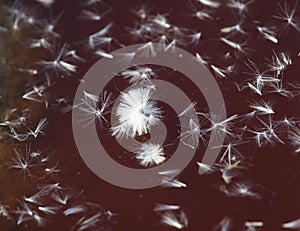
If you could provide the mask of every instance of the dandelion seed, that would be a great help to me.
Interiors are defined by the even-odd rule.
[[[52,48],[52,44],[47,40],[47,37],[43,37],[38,39],[33,39],[30,41],[29,48],[43,48],[47,50],[50,50],[51,51],[53,47]]]
[[[217,67],[216,66],[211,64],[212,65],[210,65],[212,69],[217,76],[222,78],[226,78],[227,74],[229,74],[229,71],[227,70],[221,69]]]
[[[31,220],[36,222],[38,226],[41,226],[45,224],[45,219],[38,215],[38,214],[35,210],[31,209],[29,205],[27,203],[23,202],[22,202],[20,206],[15,212],[18,216],[17,223],[17,225],[21,225],[23,223],[27,221],[31,221]]]
[[[26,146],[25,153],[26,154],[23,154],[16,149],[14,149],[15,155],[16,156],[12,158],[12,164],[10,167],[11,169],[15,169],[19,171],[24,176],[22,177],[28,176],[32,176],[31,172],[34,167],[36,166],[35,159],[36,158],[31,157],[30,152],[31,154],[31,151],[30,146]]]
[[[262,101],[260,102],[255,102],[250,105],[250,109],[251,108],[255,109],[257,114],[262,115],[274,114],[275,112],[273,110],[270,102],[266,102]]]
[[[280,82],[276,82],[268,84],[268,87],[270,87],[270,90],[266,91],[269,93],[276,93],[281,95],[282,96],[286,97],[290,98],[288,97],[293,97],[294,95],[291,91],[286,89],[286,87],[285,89],[283,85],[283,81],[281,78]]]
[[[150,166],[155,165],[153,164],[158,165],[165,161],[166,159],[163,148],[162,149],[161,145],[148,143],[143,143],[145,144],[142,144],[139,150],[136,154],[136,159],[139,161],[140,165],[147,167]]]
[[[97,46],[98,47],[106,46],[109,47],[113,40],[113,38],[111,37],[90,37],[90,47],[93,49],[97,49]],[[98,48],[98,49],[99,50],[101,49]]]
[[[280,123],[287,127],[288,128],[292,128],[296,125],[296,121],[292,118],[289,118],[285,116],[284,119],[283,119],[280,121],[278,122]]]
[[[296,153],[300,153],[300,129],[298,127],[294,126],[293,128],[289,130],[288,135],[288,137],[289,139],[296,148],[295,151]]]
[[[55,2],[55,0],[36,0],[37,2],[46,7],[51,7]]]
[[[244,223],[244,224],[247,229],[246,231],[256,231],[257,229],[258,228],[263,227],[264,223],[260,221],[248,221]]]
[[[77,70],[77,66],[66,61],[67,48],[66,44],[64,44],[62,48],[61,48],[59,52],[53,60],[47,61],[42,61],[38,62],[38,64],[47,70],[54,70],[56,74],[61,73],[65,74],[69,76]]]
[[[241,142],[235,141],[231,142],[227,143],[229,144],[225,144],[220,146],[216,146],[213,148],[225,148],[225,152],[224,150],[223,154],[220,159],[220,162],[223,162],[225,159],[225,157],[227,161],[226,163],[230,166],[232,166],[232,161],[234,161],[235,160],[237,155],[241,157],[242,157],[242,155],[235,147],[241,144]],[[243,143],[245,143],[244,141]]]
[[[205,65],[207,64],[207,61],[198,53],[196,53],[196,60],[202,64]]]
[[[40,25],[41,29],[41,34],[44,34],[42,35],[46,37],[48,36],[52,37],[53,36],[55,38],[59,38],[60,36],[56,31],[55,33],[55,29],[56,25],[62,16],[63,14],[63,12],[62,12],[54,19],[52,19],[48,22],[46,22]]]
[[[221,231],[228,231],[230,230],[232,226],[232,222],[230,218],[228,217],[224,217],[219,223],[216,227],[215,229],[219,229]]]
[[[257,193],[251,191],[251,185],[249,184],[240,183],[236,183],[230,192],[230,196],[239,197],[247,197],[259,199],[260,197],[261,196]]]
[[[270,68],[270,70],[275,72],[278,77],[286,68],[292,64],[292,61],[290,57],[286,53],[282,52],[281,52],[278,54],[277,55],[275,51],[273,51],[274,54],[272,58],[272,63],[269,64]]]
[[[31,196],[25,197],[24,196],[24,201],[38,205],[42,205],[42,198],[49,196],[52,193],[62,189],[59,185],[59,183],[56,183],[52,184],[46,185],[42,187],[39,187],[40,189],[41,190]]]
[[[180,213],[178,216],[178,218],[173,212],[169,211],[167,212],[166,212],[162,215],[161,222],[166,225],[179,229],[182,229],[188,226],[188,221],[186,216],[184,212],[182,210]]]
[[[108,33],[110,29],[113,25],[113,23],[110,23],[106,25],[106,26],[95,33],[91,34],[88,39],[89,48],[93,50],[99,46],[100,45],[106,45],[111,43],[112,39],[111,37],[104,37]]]
[[[246,33],[242,27],[241,28],[241,23],[238,23],[238,24],[231,26],[222,28],[220,31],[222,32],[220,33],[224,33],[228,34],[226,33],[238,32],[242,34],[245,34]]]
[[[288,84],[293,87],[293,92],[292,90],[294,96],[295,94],[296,96],[300,95],[300,84]]]
[[[38,226],[44,226],[46,221],[45,219],[36,213],[34,213],[33,216],[33,218],[36,222]]]
[[[22,142],[28,139],[29,135],[28,133],[17,133],[15,129],[14,128],[10,128],[10,134],[8,134],[8,136],[21,142]]]
[[[8,210],[9,210],[9,206],[7,205],[3,205],[5,204],[0,203],[0,216],[2,217],[6,217],[4,218],[10,219],[10,216]]]
[[[26,69],[22,68],[17,68],[17,70],[21,72],[30,74],[31,75],[37,75],[38,74],[38,70],[34,69],[28,69],[30,68]]]
[[[178,188],[184,188],[188,186],[184,183],[176,179],[172,179],[180,173],[180,170],[178,169],[172,169],[170,170],[166,170],[158,173],[161,177],[162,175],[162,185],[163,187]]]
[[[156,56],[156,52],[152,42],[148,42],[147,44],[143,45],[136,50],[140,52],[141,52],[141,56],[144,57],[154,57]],[[168,50],[167,47],[166,50]]]
[[[214,167],[206,164],[205,163],[197,162],[197,164],[199,168],[199,173],[205,173],[203,172],[210,174],[208,173],[213,173],[211,172],[215,171]]]
[[[64,61],[58,61],[60,66],[62,67],[60,68],[67,70],[65,71],[76,72],[76,68],[77,68],[75,65],[68,63]]]
[[[44,213],[47,214],[52,214],[52,215],[56,214],[56,212],[62,207],[58,206],[39,206],[38,209],[39,210]]]
[[[198,46],[202,33],[203,32],[197,32],[193,34],[188,36],[190,39],[191,37],[191,43],[193,44],[197,44]]]
[[[88,218],[85,218],[85,216],[82,220],[81,218],[80,224],[78,230],[79,231],[85,230],[89,228],[89,229],[91,228],[95,228],[100,221],[101,213],[98,213]]]
[[[165,48],[164,46],[164,51],[168,51],[169,50],[173,52],[175,51],[176,44],[177,40],[175,39],[173,39]]]
[[[113,136],[122,136],[124,135],[133,137],[137,135],[147,134],[150,127],[158,123],[160,120],[162,112],[160,108],[156,107],[155,102],[151,101],[152,91],[150,88],[135,88],[131,89],[127,92],[124,92],[121,94],[120,103],[117,108],[116,115],[118,116],[119,124],[113,127],[112,126]]]
[[[182,28],[175,26],[173,26],[171,27],[169,33],[171,37],[172,35],[173,40],[180,41],[180,37],[181,38],[185,37],[186,28]]]
[[[87,212],[86,211],[87,208],[86,207],[82,205],[77,205],[79,206],[74,206],[67,209],[62,213],[66,216],[67,216],[75,214]]]
[[[247,83],[248,87],[252,90],[257,94],[261,96],[262,96],[262,86],[260,85],[256,86],[250,83]]]
[[[86,60],[82,58],[83,57],[78,56],[76,50],[68,50],[67,52],[66,50],[65,56],[67,57],[71,57],[73,60],[83,62]]]
[[[99,49],[95,51],[95,54],[101,57],[109,59],[113,59],[113,55],[110,54],[100,49]]]
[[[199,2],[204,5],[214,8],[219,8],[221,5],[221,3],[217,1],[213,0],[196,0]]]
[[[174,210],[179,210],[180,208],[180,206],[178,205],[176,205],[162,204],[159,203],[155,205],[154,211],[157,212],[167,211]]]
[[[285,222],[287,223],[282,224],[282,228],[287,229],[299,229],[300,227],[300,219],[297,219],[289,222]]]
[[[29,129],[29,130],[28,134],[34,136],[32,137],[36,138],[40,135],[45,135],[44,131],[43,131],[48,124],[48,122],[46,118],[42,118],[37,125],[35,129],[31,130],[33,129]]]
[[[6,111],[4,116],[2,120],[2,122],[0,122],[0,126],[7,126],[11,128],[16,128],[22,126],[20,125],[25,125],[28,118],[29,118],[30,114],[28,109],[26,109],[22,111],[22,115],[16,119],[12,120],[11,117],[17,110],[18,109],[10,109]]]
[[[35,194],[35,195],[28,197],[24,197],[24,201],[36,204],[40,204],[40,200],[39,202],[40,198],[39,195]]]
[[[80,17],[80,18],[88,20],[96,21],[100,21],[103,17],[103,15],[98,13],[99,12],[94,12],[87,10],[82,10]]]
[[[152,34],[153,32],[153,30],[150,25],[146,24],[147,25],[141,25],[136,28],[130,28],[130,33],[134,38],[139,39],[145,40],[148,35],[148,34]]]
[[[44,170],[47,176],[49,174],[54,174],[60,172],[60,170],[58,168],[58,163],[55,163],[57,164],[52,167],[48,167],[44,169]]]
[[[292,9],[288,6],[287,1],[284,1],[284,4],[282,5],[279,4],[279,6],[280,12],[276,15],[273,17],[275,18],[286,22],[286,26],[284,27],[293,27],[295,30],[300,31],[300,19],[295,16],[296,11],[297,7],[298,6],[293,7]]]
[[[202,138],[203,138],[204,132],[205,131],[202,131],[198,122],[198,119],[194,119],[190,118],[189,122],[189,126],[187,131],[182,132],[179,137],[181,142],[185,145],[193,149],[197,149],[199,144],[199,139]]]
[[[18,4],[18,2],[16,2],[10,7],[9,11],[11,15],[11,17],[9,21],[11,22],[11,28],[13,31],[14,34],[20,30],[20,25],[19,25],[22,20],[22,16],[23,18],[25,14],[21,8],[23,8],[21,4]]]
[[[167,20],[163,15],[159,14],[155,16],[152,20],[153,22],[159,26],[160,26],[166,29],[168,29],[172,26],[167,22]]]
[[[48,97],[46,91],[49,86],[48,82],[39,86],[34,86],[32,90],[23,94],[22,98],[28,100],[35,101],[33,102],[41,103],[45,102],[46,103]]]
[[[54,183],[50,184],[47,184],[40,187],[38,187],[42,189],[38,192],[38,195],[43,196],[50,194],[52,192],[58,192],[60,190],[64,189],[64,188],[60,186],[60,183]]]
[[[263,35],[264,38],[276,44],[278,43],[278,39],[276,37],[276,33],[268,28],[266,27],[258,26],[257,28],[259,32]]]
[[[134,12],[141,20],[145,20],[147,18],[148,14],[148,13],[144,6],[143,6],[137,10],[134,10]]]
[[[178,116],[180,117],[185,116],[186,116],[190,113],[192,109],[194,109],[197,103],[198,102],[194,101],[188,105],[181,113],[180,112]]]
[[[84,2],[83,0],[83,5],[89,6],[99,4],[103,2],[103,0],[85,0]]]
[[[266,131],[261,132],[257,132],[255,131],[252,133],[256,134],[255,138],[257,143],[259,147],[262,147],[263,144],[268,141],[271,142],[271,140],[269,139]]]
[[[21,214],[24,213],[29,215],[33,215],[34,212],[33,212],[28,204],[22,201],[20,203],[20,207],[18,207],[18,211],[14,212],[17,214]]]
[[[133,70],[127,70],[122,72],[121,74],[125,79],[129,79],[129,83],[131,84],[135,84],[141,82],[151,82],[150,80],[152,76],[155,76],[155,74],[152,69],[153,68],[145,67],[137,67]]]
[[[257,118],[261,123],[263,126],[263,128],[262,128],[258,131],[249,130],[250,132],[255,134],[255,139],[259,147],[261,147],[264,145],[269,143],[272,144],[276,141],[283,144],[285,143],[277,134],[277,132],[281,130],[280,125],[280,123],[273,122],[271,116],[269,116],[269,123],[267,123],[263,121],[259,118]]]
[[[164,49],[166,48],[169,43],[169,41],[166,35],[164,34],[160,36],[159,35],[158,42],[158,43],[163,45]]]
[[[69,190],[63,190],[65,191],[59,190],[61,191],[55,191],[55,192],[51,194],[52,199],[63,205],[66,205],[70,198],[71,199],[73,197],[73,193],[69,192]]]
[[[170,181],[170,179],[166,177],[166,179],[165,177],[162,181],[164,187],[173,188],[185,188],[188,186],[185,183],[180,181],[176,179],[171,179]]]
[[[225,38],[221,37],[221,41],[222,41],[229,46],[237,50],[237,51],[244,52],[245,52],[244,48],[241,46],[243,45],[236,42],[231,41]]]
[[[172,170],[168,170],[162,171],[158,173],[159,175],[168,176],[175,176],[179,174],[180,172],[180,170],[178,169],[170,169]]]
[[[263,87],[273,84],[277,84],[281,80],[276,77],[271,76],[266,74],[266,71],[260,71],[257,65],[253,61],[249,60],[246,64],[247,66],[251,71],[252,72],[247,72],[245,73],[255,78],[253,82],[254,83],[248,83],[248,87],[256,93],[260,95],[262,95],[262,94]]]
[[[83,122],[87,122],[87,126],[88,126],[96,121],[96,120],[100,122],[100,126],[101,125],[105,122],[107,122],[105,116],[111,112],[107,109],[113,102],[112,97],[112,93],[107,93],[105,90],[100,96],[100,97],[97,96],[84,91],[83,99],[81,101],[83,102],[78,105],[78,109],[83,112],[83,116],[84,118],[80,121]]]
[[[236,9],[240,12],[238,13],[241,14],[247,12],[248,8],[248,6],[254,2],[256,0],[250,0],[247,2],[243,2],[240,0],[230,0],[228,4],[227,2],[227,6],[231,8]]]
[[[226,169],[220,169],[222,176],[223,181],[227,184],[229,184],[233,181],[231,180],[237,176],[237,175],[238,174],[230,170]]]
[[[237,114],[233,115],[222,121],[218,121],[218,117],[214,115],[211,115],[203,113],[196,113],[204,117],[209,120],[211,124],[210,128],[206,129],[205,133],[212,132],[213,132],[216,134],[220,134],[224,133],[233,137],[236,136],[231,132],[231,128],[233,124],[233,121],[238,117]]]
[[[127,66],[130,64],[132,64],[132,61],[136,54],[136,52],[132,52],[130,53],[118,53],[115,55],[119,58],[116,60],[120,60],[118,61],[123,64],[127,64]]]
[[[199,20],[203,20],[208,19],[212,20],[214,18],[210,15],[208,15],[210,14],[204,11],[197,11],[195,14],[195,18],[196,16]]]

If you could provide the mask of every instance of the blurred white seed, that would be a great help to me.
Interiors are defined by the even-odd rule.
[[[173,227],[177,229],[182,229],[188,226],[188,220],[185,213],[182,210],[179,215],[176,216],[173,212],[169,211],[168,211],[164,213],[161,218],[161,222],[166,225]]]
[[[172,210],[176,210],[180,209],[180,206],[179,205],[175,205],[163,204],[159,203],[155,205],[154,210],[156,212],[168,211]]]
[[[157,144],[145,143],[144,142],[136,153],[136,158],[139,162],[141,166],[145,166],[146,167],[154,165],[158,165],[165,161],[166,159],[164,151],[161,145]]]
[[[217,8],[221,6],[221,3],[215,0],[196,0],[201,3],[202,3],[202,4],[213,8]]]
[[[300,229],[300,218],[298,219],[297,219],[287,222],[283,224],[282,223],[282,228],[287,229],[293,229],[297,230]]]
[[[55,0],[34,0],[46,7],[51,7],[55,2]]]

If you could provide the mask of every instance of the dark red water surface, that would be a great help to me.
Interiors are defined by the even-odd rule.
[[[83,192],[80,202],[89,201],[96,202],[117,214],[111,227],[103,230],[130,230],[161,231],[173,229],[160,223],[160,216],[153,211],[155,203],[178,204],[186,214],[189,222],[188,227],[183,230],[212,230],[224,217],[228,216],[233,220],[234,226],[231,230],[246,230],[242,224],[247,221],[264,221],[264,227],[260,230],[280,230],[283,223],[300,217],[299,197],[300,193],[300,159],[290,144],[282,144],[278,143],[260,148],[253,142],[249,142],[240,146],[239,150],[243,155],[247,167],[235,182],[243,181],[253,183],[261,196],[261,199],[229,197],[223,193],[221,189],[224,185],[219,172],[208,175],[199,175],[196,162],[201,160],[207,144],[201,143],[194,158],[185,170],[179,175],[179,179],[187,184],[187,188],[169,188],[159,187],[142,190],[132,190],[120,188],[103,181],[90,171],[81,158],[77,150],[73,137],[71,112],[64,114],[55,109],[46,109],[45,114],[50,123],[47,129],[47,136],[41,139],[36,145],[49,148],[52,158],[59,162],[60,174],[52,178],[57,181]],[[249,113],[249,102],[262,99],[248,90],[238,92],[235,83],[248,78],[245,62],[251,60],[261,66],[272,57],[273,51],[287,51],[293,59],[293,65],[288,68],[283,75],[286,81],[292,83],[299,81],[300,71],[298,52],[300,48],[300,33],[292,29],[281,29],[280,34],[280,42],[275,44],[262,40],[252,27],[255,20],[264,25],[280,25],[272,16],[278,11],[278,1],[268,0],[258,0],[251,4],[247,13],[244,17],[246,27],[250,32],[246,35],[235,37],[247,41],[249,49],[244,53],[231,52],[231,58],[225,60],[222,58],[229,48],[220,41],[220,28],[237,23],[237,13],[227,7],[222,7],[214,12],[214,19],[203,22],[189,16],[188,1],[173,0],[155,1],[106,1],[103,7],[113,9],[102,21],[95,23],[87,23],[78,19],[81,8],[80,1],[64,0],[58,0],[51,11],[54,15],[61,11],[65,11],[58,24],[58,30],[63,36],[65,42],[75,44],[79,41],[86,39],[88,34],[104,26],[109,22],[113,22],[112,36],[116,38],[121,44],[130,45],[140,41],[136,41],[130,35],[127,28],[133,27],[137,18],[132,12],[144,4],[153,13],[166,13],[171,23],[186,28],[203,33],[203,41],[196,46],[185,45],[184,48],[194,54],[198,52],[208,57],[211,62],[218,66],[225,66],[234,63],[235,69],[227,79],[216,78],[224,96],[228,115]],[[83,49],[78,48],[79,53],[87,59],[85,63],[80,64],[78,73],[70,77],[58,79],[56,84],[50,89],[50,94],[57,95],[67,95],[72,99],[81,78],[98,58],[89,54]],[[273,101],[275,113],[274,118],[279,120],[285,117],[300,117],[299,98],[288,99],[279,95],[270,94],[263,97],[265,101]],[[57,216],[44,227],[40,228],[15,227],[11,229],[4,229],[6,222],[0,223],[0,230],[68,230],[72,223],[63,216]],[[109,153],[121,163],[131,166],[137,166],[136,161],[130,156],[122,156],[120,147],[106,143]],[[158,70],[157,74],[163,78],[180,78],[181,74],[171,71]],[[198,101],[203,101],[198,105],[202,112],[207,110],[207,106],[200,94],[194,93]],[[182,81],[182,86],[185,91],[190,91],[193,95],[193,88],[186,82]],[[13,199],[14,191],[23,190],[27,185],[9,189]],[[99,136],[106,134],[106,138],[102,138],[104,142],[109,142],[106,130],[99,130]],[[170,127],[175,120],[170,120],[171,116],[165,117],[165,121]],[[176,128],[169,128],[170,136],[177,136]],[[8,183],[4,182],[0,187],[5,188]],[[173,113],[167,110],[166,115]],[[290,3],[291,8],[294,4]],[[45,183],[41,180],[40,184]]]

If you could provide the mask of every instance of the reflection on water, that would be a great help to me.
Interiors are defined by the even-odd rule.
[[[26,5],[20,1],[0,3],[0,84],[1,130],[0,155],[0,218],[1,230],[123,230],[171,230],[175,229],[198,230],[278,230],[284,228],[299,229],[298,222],[286,223],[300,218],[300,210],[297,202],[300,190],[299,153],[300,146],[299,115],[299,68],[300,16],[297,10],[297,1],[221,1],[203,0],[183,2],[166,0],[162,2],[140,1],[73,1],[63,0],[50,5],[52,1],[29,1]],[[163,186],[145,190],[130,190],[118,188],[101,180],[90,171],[81,159],[73,139],[71,124],[71,111],[72,99],[80,80],[86,71],[100,58],[111,58],[110,52],[123,46],[150,41],[163,43],[170,49],[175,45],[189,51],[213,73],[224,95],[228,120],[221,122],[216,119],[217,115],[210,114],[203,97],[191,82],[174,70],[150,65],[130,74],[119,73],[105,88],[116,99],[122,91],[136,81],[149,84],[152,79],[162,79],[180,87],[195,104],[198,114],[195,118],[186,113],[191,127],[182,128],[172,106],[158,101],[158,106],[163,110],[162,121],[166,126],[168,135],[164,142],[164,155],[167,160],[172,154],[180,141],[191,148],[198,146],[196,155],[188,167],[173,181]],[[137,168],[141,167],[136,155],[121,147],[111,132],[108,112],[98,134],[106,150],[115,160],[124,165]],[[200,162],[210,135],[214,131],[226,133],[226,139],[218,163],[209,168]],[[144,133],[146,140],[135,137],[136,144],[147,142],[149,138]],[[198,175],[198,167],[208,169],[208,174]],[[180,129],[186,131],[184,139],[180,139]]]

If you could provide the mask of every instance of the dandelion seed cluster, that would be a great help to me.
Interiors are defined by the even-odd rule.
[[[300,193],[299,177],[300,125],[299,101],[300,87],[299,81],[300,25],[299,3],[295,1],[225,0],[204,0],[152,2],[93,0],[75,1],[33,0],[26,2],[1,3],[0,14],[0,102],[1,108],[0,143],[0,222],[1,230],[52,230],[59,227],[66,230],[122,230],[126,229],[163,230],[181,229],[186,230],[298,230],[300,211],[297,201]],[[70,114],[74,92],[86,70],[100,58],[114,60],[111,52],[118,48],[137,43],[145,43],[137,51],[145,57],[156,56],[153,42],[162,44],[164,50],[171,51],[178,46],[195,55],[195,59],[211,71],[223,92],[226,104],[227,118],[221,120],[219,115],[211,113],[198,89],[177,71],[153,65],[135,66],[116,74],[100,95],[85,91],[79,104],[73,106],[79,109],[81,119],[79,123],[84,127],[96,125],[99,138],[113,158],[123,164],[140,168],[149,168],[162,164],[171,157],[179,143],[196,152],[195,157],[187,168],[175,178],[178,172],[177,168],[159,173],[164,179],[161,186],[150,190],[129,191],[106,184],[89,172],[78,157],[74,143],[70,137]],[[191,100],[175,115],[172,106],[156,100],[156,95],[168,93],[158,91],[155,80],[167,81],[182,89]],[[212,148],[221,148],[219,159],[212,167],[200,161],[210,137],[216,137],[225,135],[225,143]],[[167,134],[162,143],[162,137],[152,137],[152,130],[164,124]],[[119,140],[132,140],[133,147],[123,147]],[[134,53],[119,54],[126,62],[134,57]]]

